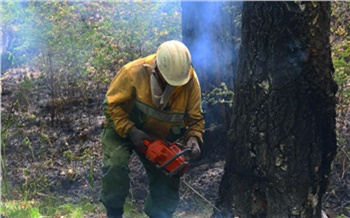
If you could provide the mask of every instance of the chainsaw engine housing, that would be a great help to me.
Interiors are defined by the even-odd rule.
[[[156,140],[151,142],[145,139],[144,144],[146,148],[140,149],[142,153],[144,153],[147,159],[152,163],[159,169],[163,171],[170,176],[182,176],[187,171],[189,167],[189,163],[185,160],[184,154],[191,151],[190,149],[186,149],[182,150],[174,143],[167,142],[162,140]]]

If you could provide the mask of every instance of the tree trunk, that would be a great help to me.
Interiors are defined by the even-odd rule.
[[[336,153],[335,115],[335,96],[337,86],[332,78],[333,67],[331,59],[329,38],[330,28],[330,2],[244,2],[242,17],[242,41],[240,49],[237,77],[235,84],[235,97],[233,109],[233,117],[228,135],[228,150],[226,160],[225,172],[220,185],[219,198],[216,204],[222,213],[215,212],[212,217],[233,217],[232,206],[239,217],[266,217],[273,218],[296,217],[321,217],[322,196],[326,190],[331,163]]]

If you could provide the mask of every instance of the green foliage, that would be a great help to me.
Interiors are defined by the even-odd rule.
[[[240,2],[232,2],[228,1],[223,4],[223,11],[229,15],[226,17],[230,17],[231,18],[226,20],[227,24],[226,25],[231,27],[234,31],[236,33],[232,35],[232,30],[228,29],[229,30],[226,34],[225,37],[229,38],[236,46],[235,47],[237,54],[241,42],[240,29],[241,31],[242,21],[242,3]]]
[[[77,103],[81,103],[88,111],[94,109],[87,106],[89,99],[101,99],[101,89],[105,89],[118,70],[125,64],[133,60],[153,53],[163,41],[171,39],[181,39],[181,25],[180,2],[67,2],[63,1],[45,2],[13,2],[7,1],[2,3],[2,11],[4,27],[9,46],[5,47],[4,55],[9,54],[13,56],[12,60],[17,60],[19,67],[27,66],[41,72],[41,82],[49,91],[52,125],[60,111],[74,99],[78,99]],[[21,93],[30,93],[23,90]]]
[[[6,117],[1,111],[1,141],[0,148],[1,156],[0,154],[1,164],[0,162],[1,167],[1,171],[2,183],[1,182],[2,187],[0,188],[4,188],[4,191],[7,192],[7,178],[6,159],[6,139],[10,133],[9,130],[10,128],[16,124],[16,120],[14,115],[12,114],[6,114]]]
[[[205,117],[206,127],[205,131],[212,131],[218,128],[222,128],[225,130],[220,132],[225,137],[227,131],[229,126],[228,126],[231,120],[232,110],[234,95],[233,91],[229,89],[225,83],[221,83],[219,87],[214,87],[210,90],[202,94],[202,109]]]
[[[333,4],[332,17],[332,33],[331,37],[332,41],[332,57],[335,71],[334,74],[334,78],[338,85],[339,89],[337,94],[338,100],[338,109],[340,112],[339,116],[344,116],[344,110],[348,110],[350,103],[350,21],[349,23],[350,15],[349,11],[350,7],[350,2],[337,2]]]
[[[135,206],[130,199],[127,199],[124,205],[124,212],[123,217],[131,217],[129,218],[135,217],[144,218],[148,217],[147,215],[139,211],[138,210]]]
[[[6,200],[1,202],[0,207],[1,215],[7,217],[25,218],[30,217],[30,218],[51,217],[63,217],[82,218],[89,214],[101,214],[106,212],[102,204],[93,203],[88,199],[80,200],[82,201],[76,203],[64,202],[69,199],[58,198],[54,196],[44,195],[44,197],[40,199],[34,200],[36,199],[29,200],[25,199],[21,200]],[[139,211],[131,201],[128,198],[124,207],[124,217],[129,218],[137,217],[141,218],[144,217],[148,217],[143,212]]]
[[[338,218],[347,218],[347,216],[343,214],[340,214],[342,215],[335,217]]]
[[[342,175],[350,168],[346,167],[349,165],[350,143],[349,138],[350,136],[346,126],[347,118],[350,108],[350,11],[350,2],[334,2],[332,6],[332,33],[331,37],[332,43],[332,57],[335,71],[333,76],[339,87],[337,94],[337,135],[339,150],[336,160],[340,162],[343,167],[344,171]]]
[[[62,203],[63,199],[57,198],[53,196],[47,196],[39,201],[34,200],[21,200],[3,201],[0,206],[1,210],[1,215],[8,217],[25,218],[29,217],[32,218],[37,218],[49,216],[50,217],[71,217],[78,218],[90,213],[101,213],[103,209],[102,208],[103,206],[99,204],[93,204],[90,202],[85,200],[75,204],[71,203]]]
[[[20,218],[24,217],[37,218],[42,217],[40,213],[38,208],[32,207],[31,202],[25,201],[8,201],[10,202],[2,203],[1,206],[1,215],[3,215],[7,217],[16,217]]]
[[[44,133],[40,133],[41,138],[41,142],[44,144],[50,144],[48,145],[52,146],[51,140],[50,140],[49,136],[48,136]]]
[[[23,7],[24,3],[23,2],[3,1],[2,0],[0,9],[2,24],[2,40],[4,49],[1,54],[1,66],[2,74],[8,69],[25,63],[26,59],[26,54],[27,49],[24,47],[28,45],[28,42],[25,42],[20,35],[22,35],[22,30],[29,29],[27,25],[31,25],[27,21],[25,26],[22,19],[28,15]]]
[[[28,56],[28,51],[37,51],[31,52],[33,60],[32,64],[42,72],[54,71],[62,77],[68,74],[81,74],[85,72],[95,73],[96,70],[101,74],[103,70],[116,70],[122,65],[134,59],[155,52],[156,47],[165,40],[181,38],[180,11],[180,3],[158,3],[108,2],[33,2],[23,3],[3,2],[4,27],[15,32],[20,42],[14,49],[19,51],[24,55]]]
[[[342,166],[341,167],[333,169],[334,174],[338,181],[345,179],[350,169],[350,134],[346,122],[349,122],[348,115],[350,111],[350,2],[343,1],[345,2],[333,2],[332,5],[331,33],[332,57],[335,71],[333,75],[338,85],[337,100],[337,128],[336,126],[337,135],[338,153],[332,165]],[[334,192],[342,192],[343,190],[336,186],[334,187]],[[347,217],[346,215],[342,214],[336,217],[338,218]]]
[[[49,184],[50,182],[46,175],[33,175],[33,173],[31,173],[30,169],[23,169],[23,177],[25,180],[21,188],[21,193],[24,198],[32,198],[39,192],[44,192],[48,190],[49,188]]]
[[[33,160],[34,158],[34,153],[32,145],[32,142],[28,139],[30,138],[26,137],[22,140],[22,144],[30,149],[32,156]]]
[[[213,106],[217,104],[227,104],[229,108],[231,108],[233,103],[234,95],[233,91],[228,89],[225,83],[221,83],[219,87],[214,87],[210,90],[209,91],[202,94],[202,106],[203,108],[207,108]]]
[[[350,90],[349,86],[350,78],[350,36],[345,36],[343,42],[339,44],[335,44],[333,47],[333,62],[335,70],[334,77],[335,80],[339,86],[338,95],[339,102],[338,106],[342,108],[338,108],[340,109],[345,109],[350,104],[349,99],[350,101]]]

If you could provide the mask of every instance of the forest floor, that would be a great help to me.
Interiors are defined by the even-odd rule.
[[[98,99],[89,101],[88,106],[82,110],[82,102],[76,99],[69,101],[62,102],[59,108],[51,108],[49,100],[49,92],[45,90],[27,88],[33,84],[26,82],[20,83],[16,77],[12,77],[2,80],[1,110],[2,122],[2,135],[5,139],[2,143],[2,156],[5,161],[6,178],[2,178],[2,183],[7,184],[8,194],[3,191],[2,201],[7,201],[24,198],[37,201],[49,198],[61,199],[62,203],[75,203],[86,201],[92,204],[99,204],[98,198],[101,176],[102,152],[100,144],[100,136],[103,130],[101,125],[103,117],[99,108],[101,103]],[[208,200],[214,204],[217,197],[219,184],[223,174],[225,149],[221,139],[210,140],[212,149],[204,151],[201,159],[193,163],[188,172],[182,179],[180,194],[180,203],[176,212],[176,217],[209,217],[213,210],[212,206],[191,190],[186,184],[188,184]],[[333,164],[329,187],[323,199],[323,208],[330,217],[350,217],[350,184],[349,153],[350,141],[347,137],[345,146],[338,150],[338,154]],[[139,160],[133,155],[130,163],[131,173],[131,185],[129,199],[140,213],[147,193],[147,178]],[[83,217],[105,217],[104,210],[99,209],[94,213],[87,214]],[[221,133],[213,131],[204,136],[208,138],[216,134],[220,137]],[[52,124],[53,110],[55,121],[52,126]],[[348,116],[348,126],[350,122],[350,116]]]

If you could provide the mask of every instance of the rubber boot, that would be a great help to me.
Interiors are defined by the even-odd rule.
[[[113,208],[108,206],[104,204],[104,205],[106,209],[107,214],[107,218],[122,218],[123,216],[123,208]]]
[[[116,210],[110,211],[112,210],[107,210],[107,218],[122,218],[123,216],[123,212],[119,211],[121,210],[114,211]]]

